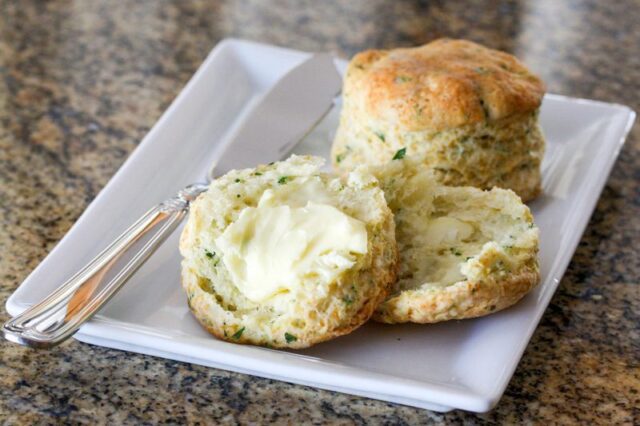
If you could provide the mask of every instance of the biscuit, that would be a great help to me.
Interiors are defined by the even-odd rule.
[[[396,277],[398,257],[393,218],[376,178],[357,171],[342,177],[332,176],[318,171],[324,161],[316,157],[293,156],[287,160],[251,169],[232,171],[212,182],[208,190],[193,203],[189,218],[180,239],[180,249],[182,256],[182,282],[187,295],[189,307],[198,320],[209,332],[226,341],[280,348],[300,349],[350,332],[368,320],[377,306],[386,296]],[[361,253],[345,253],[329,258],[328,275],[316,270],[304,271],[291,286],[258,300],[233,275],[233,257],[223,244],[226,232],[258,209],[265,199],[275,207],[300,208],[313,202],[326,206],[361,224],[366,231],[365,250]],[[332,222],[321,218],[311,225],[322,233],[331,230]],[[291,241],[287,235],[270,253],[264,253],[263,259],[273,257]],[[259,232],[254,229],[242,236],[241,247],[256,239]],[[247,259],[246,268],[237,270],[244,273],[253,266]],[[264,290],[260,281],[254,289],[259,292]],[[301,232],[297,228],[280,230],[284,232]],[[348,242],[352,235],[345,235]]]
[[[454,319],[472,318],[495,312],[513,305],[539,283],[538,253],[538,232],[529,209],[513,191],[496,188],[489,191],[471,187],[448,187],[437,183],[423,167],[421,158],[407,157],[382,166],[369,167],[370,171],[379,179],[396,222],[396,237],[400,254],[400,272],[391,294],[377,309],[373,318],[377,321],[387,323],[432,323]]]
[[[349,64],[344,82],[340,122],[332,148],[332,163],[336,170],[346,171],[363,164],[385,164],[402,148],[409,154],[423,154],[425,165],[439,182],[451,186],[475,186],[486,190],[496,186],[514,190],[525,202],[540,194],[540,169],[545,143],[538,121],[539,108],[544,94],[544,84],[511,55],[462,40],[441,39],[420,47],[388,50],[370,50],[357,54]]]

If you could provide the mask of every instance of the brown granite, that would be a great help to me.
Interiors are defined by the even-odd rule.
[[[0,1],[0,302],[7,297],[58,241],[131,152],[219,39],[230,35],[307,50],[330,50],[346,57],[363,48],[417,45],[441,36],[463,37],[515,53],[544,78],[551,92],[621,103],[640,110],[640,4],[636,1],[467,1],[445,2],[407,1],[351,1],[347,2],[277,1],[70,1]],[[192,365],[71,342],[50,351],[39,352],[0,342],[0,422],[8,424],[53,423],[332,423],[345,424],[378,423],[565,423],[640,424],[640,259],[636,251],[640,237],[640,126],[636,124],[622,152],[571,264],[498,407],[485,416],[456,411],[443,414]],[[0,309],[0,322],[8,318]]]

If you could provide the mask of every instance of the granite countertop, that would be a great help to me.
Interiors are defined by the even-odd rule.
[[[214,46],[222,37],[239,37],[306,50],[328,50],[347,57],[364,48],[417,45],[442,36],[467,38],[514,53],[544,78],[550,92],[625,104],[637,111],[640,106],[640,3],[632,1],[528,1],[393,2],[231,1],[9,1],[0,2],[0,299],[4,301],[56,244],[136,146]],[[207,423],[214,422],[347,423],[495,423],[640,423],[640,258],[637,253],[640,231],[640,126],[634,125],[569,268],[528,347],[499,405],[491,413],[479,415],[457,411],[444,414],[89,345],[71,341],[50,351],[35,351],[4,342],[0,343],[0,422],[9,424],[70,422],[105,423]],[[2,308],[0,322],[8,319]]]

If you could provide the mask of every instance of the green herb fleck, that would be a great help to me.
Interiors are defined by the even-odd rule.
[[[262,173],[260,172],[254,172],[253,175],[256,176],[262,176]]]
[[[482,67],[477,67],[473,70],[477,73],[480,74],[485,74],[489,71],[486,68]]]
[[[336,163],[339,163],[345,159],[346,153],[344,153],[336,155],[335,160],[336,158]]]
[[[474,257],[467,257],[466,256],[465,261],[468,261]]]
[[[236,178],[235,181],[235,183],[239,183],[243,182],[243,180],[239,178]]]
[[[283,185],[281,184],[286,184],[291,177],[289,176],[282,176],[278,179],[277,183]]]
[[[382,132],[374,131],[374,134],[383,142],[385,142],[385,136]]]
[[[211,252],[211,251],[204,249],[206,257],[212,260],[214,260],[213,266],[217,266],[219,264],[220,260],[220,258],[218,257],[216,257],[216,253],[215,251]]]
[[[461,256],[462,254],[462,252],[456,248],[455,247],[451,247],[453,248],[450,248],[451,253],[455,255],[456,256]]]
[[[352,304],[354,300],[353,299],[351,296],[346,296],[341,300],[348,306]]]
[[[241,337],[245,329],[245,327],[242,327],[232,335],[232,338],[237,340],[238,339]]]
[[[287,343],[289,343],[297,341],[297,337],[296,336],[291,334],[287,332],[285,332],[285,339]]]
[[[399,149],[394,155],[392,159],[393,160],[399,160],[404,158],[406,154],[406,147]]]
[[[533,227],[535,226],[534,223],[530,223],[529,225],[529,229],[535,228]]]
[[[240,194],[236,194],[236,198],[240,198],[242,196]]]
[[[396,83],[402,83],[406,82],[411,81],[411,77],[409,77],[404,75],[400,75],[396,77],[395,80]]]

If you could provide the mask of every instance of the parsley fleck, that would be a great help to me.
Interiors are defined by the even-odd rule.
[[[405,157],[406,153],[406,147],[399,149],[394,155],[392,159],[393,160],[397,160],[402,159]]]
[[[213,267],[218,266],[218,265],[220,261],[220,257],[216,258],[216,252],[214,251],[212,252],[205,249],[205,253],[206,257],[212,260],[214,260]]]
[[[235,181],[235,183],[239,183],[243,182],[243,180],[239,178],[236,178]]]
[[[287,332],[285,332],[285,339],[287,343],[289,343],[297,341],[297,337],[296,336],[291,334]]]
[[[277,183],[283,185],[281,184],[286,184],[290,178],[290,176],[282,176],[278,179]]]
[[[383,142],[385,142],[385,137],[384,133],[376,131],[374,131],[374,134]]]
[[[474,257],[467,257],[466,256],[465,261],[467,261],[473,258]]]
[[[237,340],[238,339],[241,337],[245,329],[245,327],[242,327],[232,335],[232,338]]]
[[[348,306],[352,304],[354,300],[353,299],[351,296],[346,296],[341,300]]]
[[[336,163],[340,163],[344,158],[346,155],[346,153],[344,153],[336,155],[335,160],[336,158]]]
[[[254,176],[260,176],[263,174],[260,172],[256,172],[255,171]]]
[[[451,247],[453,248],[450,248],[451,253],[455,255],[456,256],[461,256],[462,254],[462,252],[456,248],[455,247]]]

